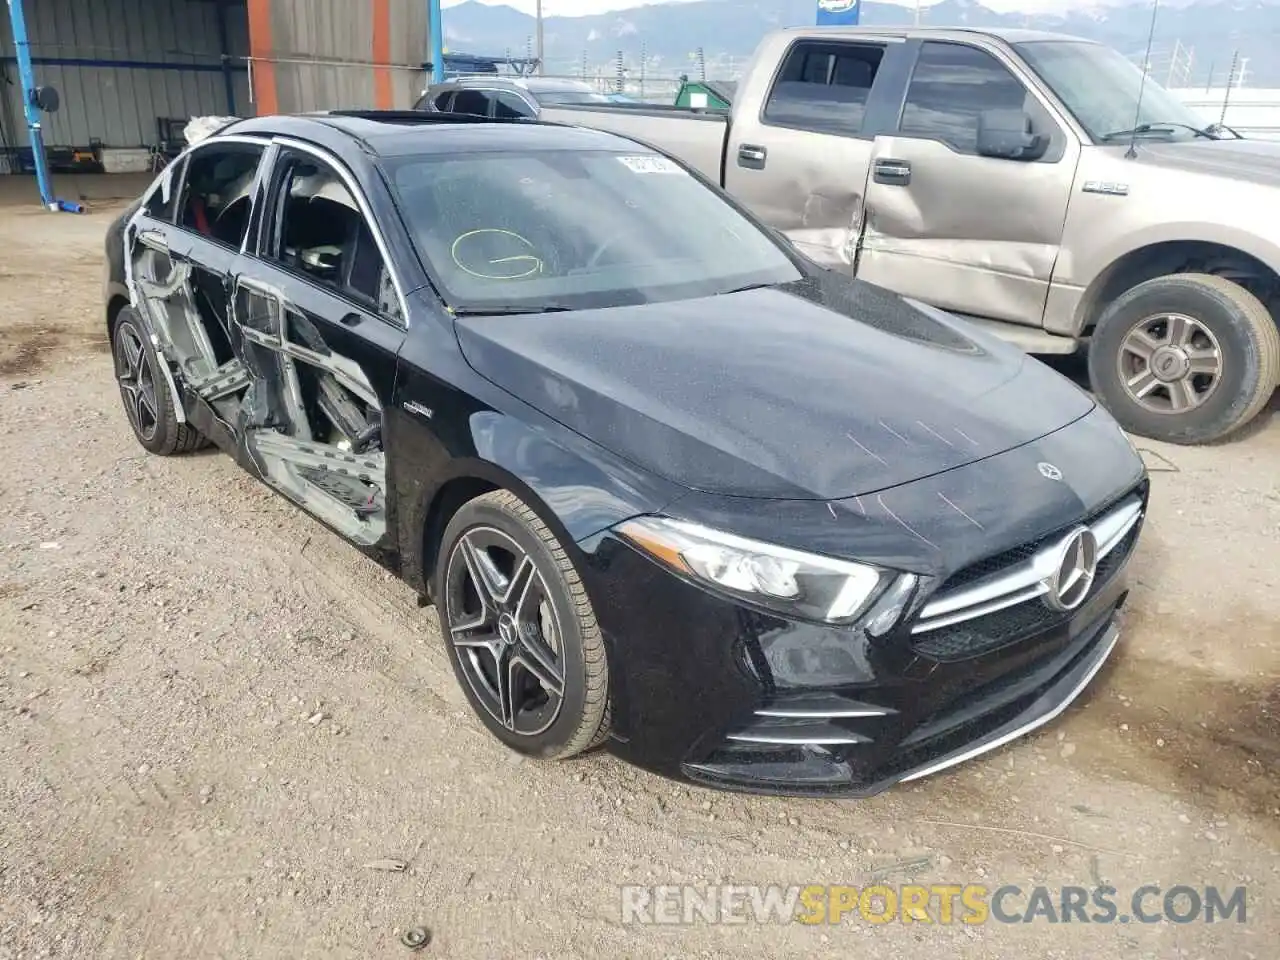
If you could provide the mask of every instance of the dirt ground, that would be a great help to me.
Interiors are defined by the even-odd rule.
[[[101,240],[111,209],[78,217],[0,208],[0,499],[0,958],[413,957],[398,939],[407,927],[426,925],[434,940],[419,956],[452,957],[1022,957],[1275,958],[1280,931],[1280,639],[1280,419],[1275,405],[1244,439],[1198,450],[1145,443],[1155,492],[1120,648],[1080,702],[1044,730],[958,769],[863,802],[768,799],[695,790],[637,771],[601,753],[555,766],[521,760],[485,734],[455,686],[431,610],[418,610],[412,592],[215,453],[163,460],[142,453],[120,409],[100,320]],[[1122,906],[1141,884],[1247,887],[1247,922],[1135,924],[881,924],[640,927],[621,923],[620,884],[865,884],[1113,885]],[[403,873],[368,866],[388,857],[408,862]]]

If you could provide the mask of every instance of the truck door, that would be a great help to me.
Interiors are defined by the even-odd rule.
[[[857,268],[861,278],[943,308],[977,316],[1039,326],[1062,237],[1063,225],[1080,148],[1050,104],[1021,77],[1022,67],[997,47],[966,42],[914,41],[907,48],[918,51],[895,130],[876,138],[872,151],[872,171],[866,194],[867,216]],[[1010,118],[1024,116],[1030,133],[1043,139],[1017,159],[1010,158],[1007,140],[1000,150],[987,135],[979,148],[979,127],[1008,129]]]
[[[885,81],[906,48],[900,39],[859,38],[855,41],[824,39],[795,39],[781,55],[781,69],[770,79],[761,78],[759,89],[740,89],[738,100],[742,106],[763,101],[763,109],[748,115],[747,109],[736,110],[725,151],[724,182],[726,189],[771,226],[783,231],[801,251],[821,264],[852,273],[862,221],[863,197],[877,129],[887,129],[895,122],[893,89],[904,86],[905,72],[897,84]]]

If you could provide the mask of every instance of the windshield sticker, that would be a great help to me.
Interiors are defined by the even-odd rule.
[[[621,156],[617,158],[622,164],[635,173],[646,174],[654,173],[661,174],[679,174],[685,172],[679,165],[664,157],[648,155],[650,156]]]

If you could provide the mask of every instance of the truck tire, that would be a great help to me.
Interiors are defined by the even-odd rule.
[[[1088,356],[1090,381],[1104,405],[1126,430],[1139,435],[1176,444],[1199,444],[1221,439],[1251,420],[1263,408],[1280,382],[1280,331],[1274,318],[1252,293],[1232,281],[1214,275],[1187,273],[1154,278],[1130,289],[1106,307],[1093,334]]]

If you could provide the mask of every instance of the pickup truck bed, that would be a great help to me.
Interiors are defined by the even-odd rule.
[[[618,133],[670,154],[713,181],[814,261],[978,323],[1032,353],[1071,353],[1087,342],[1093,388],[1114,415],[1133,432],[1173,442],[1201,442],[1222,437],[1255,416],[1280,381],[1280,248],[1274,224],[1280,157],[1275,145],[1208,126],[1113,49],[1071,37],[1026,30],[855,27],[782,29],[766,35],[747,65],[728,110],[645,105],[553,107],[543,118]],[[1163,322],[1176,313],[1191,325]]]
[[[643,104],[637,105],[591,106],[561,105],[544,107],[539,119],[605,130],[648,143],[681,160],[718,185],[723,185],[723,160],[728,137],[730,120],[727,112],[696,108]]]

